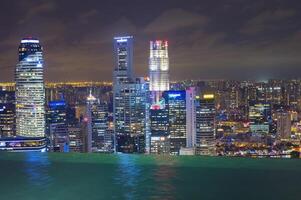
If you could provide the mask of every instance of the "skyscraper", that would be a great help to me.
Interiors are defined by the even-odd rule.
[[[170,153],[174,155],[178,155],[181,147],[186,147],[186,93],[185,89],[180,91],[166,91],[163,93],[163,97],[165,101],[165,106],[168,113],[168,124],[165,125],[168,126],[168,134],[170,137]]]
[[[170,152],[170,142],[169,129],[168,122],[169,124],[169,119],[168,110],[160,106],[152,106],[150,110],[150,130],[151,134],[150,139],[150,153],[155,154],[169,154]]]
[[[195,88],[193,87],[191,87],[186,90],[186,147],[191,148],[195,146],[196,136],[196,122],[195,124],[196,118],[196,113],[195,100],[196,102],[195,95]]]
[[[93,152],[100,152],[111,151],[112,139],[111,135],[108,131],[109,122],[108,115],[108,107],[107,103],[103,102],[100,102],[100,100],[96,98],[90,93],[90,94],[87,99],[87,107],[88,127],[88,131],[90,131],[91,132],[87,134],[91,136],[91,147]]]
[[[144,144],[146,121],[146,106],[147,90],[148,88],[146,83],[143,78],[135,78],[132,71],[133,67],[133,36],[125,36],[123,37],[114,37],[114,54],[115,66],[113,74],[114,83],[113,88],[113,113],[115,141],[116,150],[122,152],[144,152]]]
[[[15,92],[11,91],[0,91],[0,137],[10,137],[15,136]]]
[[[201,97],[198,97],[198,98],[196,102],[196,154],[201,155],[215,155],[215,104],[214,95],[212,94],[205,94]]]
[[[291,136],[291,123],[290,116],[289,112],[281,111],[277,113],[276,112],[277,120],[277,138],[280,139],[289,139]]]
[[[133,79],[133,71],[132,73],[133,65],[133,36],[125,36],[123,37],[114,37],[114,60],[115,66],[113,74],[114,87],[114,91],[118,89],[118,84],[129,82]]]
[[[47,135],[50,140],[50,147],[51,151],[68,152],[69,150],[69,140],[66,113],[67,113],[67,108],[66,103],[63,99],[58,101],[53,101],[49,102],[48,107],[46,114],[47,130]]]
[[[155,104],[159,102],[163,91],[165,91],[169,90],[169,67],[168,46],[168,41],[162,40],[157,40],[155,41],[150,41],[150,50],[149,65],[150,87],[151,96],[152,100],[152,104]]]
[[[271,107],[270,103],[264,102],[260,102],[254,101],[256,102],[250,102],[249,105],[249,113],[250,129],[253,134],[265,134],[269,133],[270,128],[270,124],[269,122],[271,119]]]
[[[18,136],[31,137],[44,137],[45,133],[45,92],[44,88],[43,67],[43,62],[42,47],[40,44],[38,39],[33,38],[25,38],[21,40],[21,44],[19,46],[19,62],[16,67],[15,73],[16,89],[16,133]]]
[[[147,106],[146,102],[147,96],[147,85],[142,78],[137,78],[135,82],[125,83],[119,85],[119,90],[115,93],[114,98],[114,118],[115,132],[117,141],[118,151],[123,152],[144,152],[143,144],[141,144],[142,140],[141,139],[145,137],[146,123],[146,110]]]

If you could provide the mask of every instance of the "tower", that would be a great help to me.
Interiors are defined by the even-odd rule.
[[[202,94],[204,95],[202,97],[198,97],[196,103],[196,154],[201,155],[215,155],[215,125],[216,127],[215,120],[215,103],[214,94],[208,94],[210,93],[206,94]]]
[[[157,104],[160,100],[163,91],[165,91],[169,90],[169,68],[168,47],[168,42],[165,40],[157,40],[155,41],[150,41],[150,50],[149,65],[150,87],[151,96],[152,100],[152,104]]]
[[[44,59],[43,61],[42,47],[38,39],[32,38],[31,37],[22,39],[19,48],[19,62],[16,67],[15,73],[16,91],[16,136],[33,137],[45,137],[45,91],[44,86],[43,67]]]

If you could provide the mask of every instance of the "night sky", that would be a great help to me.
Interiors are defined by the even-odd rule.
[[[111,80],[113,67],[112,50],[112,37],[127,34],[134,36],[134,70],[137,76],[147,76],[148,68],[149,40],[160,39],[169,39],[170,73],[171,80],[186,79],[251,79],[264,80],[270,78],[301,78],[301,0],[194,0],[83,0],[1,0],[0,9],[0,81],[13,81],[14,68],[17,62],[17,49],[21,39],[26,36],[33,36],[39,38],[44,48],[45,62],[45,76],[47,81],[64,81],[91,80],[96,81]]]

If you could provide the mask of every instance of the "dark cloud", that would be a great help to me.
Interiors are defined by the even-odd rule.
[[[112,37],[120,35],[129,34],[134,36],[135,71],[137,75],[147,75],[148,69],[149,40],[156,39],[169,39],[170,71],[172,79],[222,78],[245,79],[282,77],[281,78],[297,77],[301,72],[300,66],[301,62],[301,27],[300,14],[301,5],[298,1],[288,0],[230,0],[226,2],[218,0],[166,0],[162,1],[156,0],[149,1],[133,0],[126,1],[118,0],[103,1],[93,0],[80,1],[76,0],[29,0],[25,1],[11,0],[3,0],[0,9],[0,81],[13,81],[14,67],[17,61],[17,47],[21,38],[30,35],[38,37],[41,41],[44,48],[46,65],[45,70],[47,80],[55,81],[74,80],[111,80],[113,67],[112,50]]]

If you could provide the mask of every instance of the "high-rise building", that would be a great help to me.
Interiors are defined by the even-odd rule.
[[[291,113],[282,111],[283,112],[280,112],[276,113],[277,119],[277,138],[280,139],[289,139],[291,135],[291,125],[290,114]]]
[[[88,131],[90,131],[91,132],[87,134],[91,136],[91,144],[92,152],[107,152],[111,151],[112,145],[112,139],[111,135],[108,131],[109,122],[108,115],[108,107],[107,103],[103,102],[100,102],[100,100],[96,98],[90,93],[90,94],[87,98],[87,105],[88,127]]]
[[[215,155],[216,153],[215,142],[215,125],[216,127],[215,118],[215,113],[216,115],[215,106],[214,94],[208,94],[207,93],[202,96],[197,98],[196,105],[196,154],[201,155]]]
[[[71,124],[68,126],[69,142],[69,148],[70,152],[85,152],[84,145],[84,133],[80,123],[76,123],[78,124]]]
[[[195,92],[195,88],[193,87],[191,87],[186,90],[186,147],[188,148],[192,148],[195,146],[196,138],[195,139],[196,135],[196,109],[195,100],[196,102],[195,96],[196,98]]]
[[[49,146],[51,151],[64,152],[68,152],[69,150],[69,140],[66,113],[67,113],[67,108],[66,103],[63,99],[58,101],[51,101],[49,102],[46,114],[46,119],[47,125],[46,129],[48,139],[49,137],[50,144]]]
[[[11,137],[15,135],[15,108],[14,104],[10,103],[0,103],[0,138]]]
[[[117,151],[124,152],[144,152],[144,145],[141,139],[145,137],[146,123],[146,110],[147,106],[146,102],[147,98],[147,85],[142,78],[137,78],[136,82],[126,83],[119,85],[119,91],[115,93],[114,100],[114,116],[115,132],[118,146]]]
[[[254,101],[256,102],[250,102],[249,105],[249,115],[250,127],[250,131],[254,134],[265,134],[269,133],[270,128],[270,124],[269,122],[271,119],[271,107],[270,103],[262,102],[258,102]]]
[[[23,38],[19,47],[19,62],[16,67],[15,73],[16,89],[16,133],[18,136],[31,137],[45,137],[45,92],[44,88],[43,67],[43,62],[42,47],[38,39],[32,38]]]
[[[126,36],[122,37],[114,37],[114,54],[115,66],[113,74],[113,112],[114,130],[116,151],[123,152],[145,152],[145,141],[146,119],[146,109],[147,105],[146,103],[148,87],[143,78],[135,78],[132,71],[133,67],[133,36]]]
[[[0,91],[0,138],[9,137],[15,136],[15,92],[11,91]]]
[[[150,110],[150,130],[151,134],[150,139],[150,153],[155,154],[170,154],[170,144],[169,127],[168,125],[169,121],[168,116],[169,118],[168,112],[169,111],[162,106],[152,106]]]
[[[186,97],[186,93],[185,89],[180,91],[167,91],[163,92],[163,97],[165,101],[165,109],[167,110],[168,114],[168,124],[166,124],[168,127],[168,134],[170,137],[170,154],[174,155],[178,155],[181,147],[186,147]]]
[[[130,82],[133,78],[133,71],[132,73],[133,65],[133,37],[131,36],[124,36],[122,37],[114,37],[114,58],[115,66],[113,74],[114,87],[114,91],[118,90],[118,85],[125,82]]]
[[[150,87],[151,96],[152,100],[152,104],[155,104],[159,102],[163,91],[165,91],[169,90],[169,67],[168,46],[168,41],[162,40],[157,40],[155,41],[150,41],[150,50],[149,65]]]

